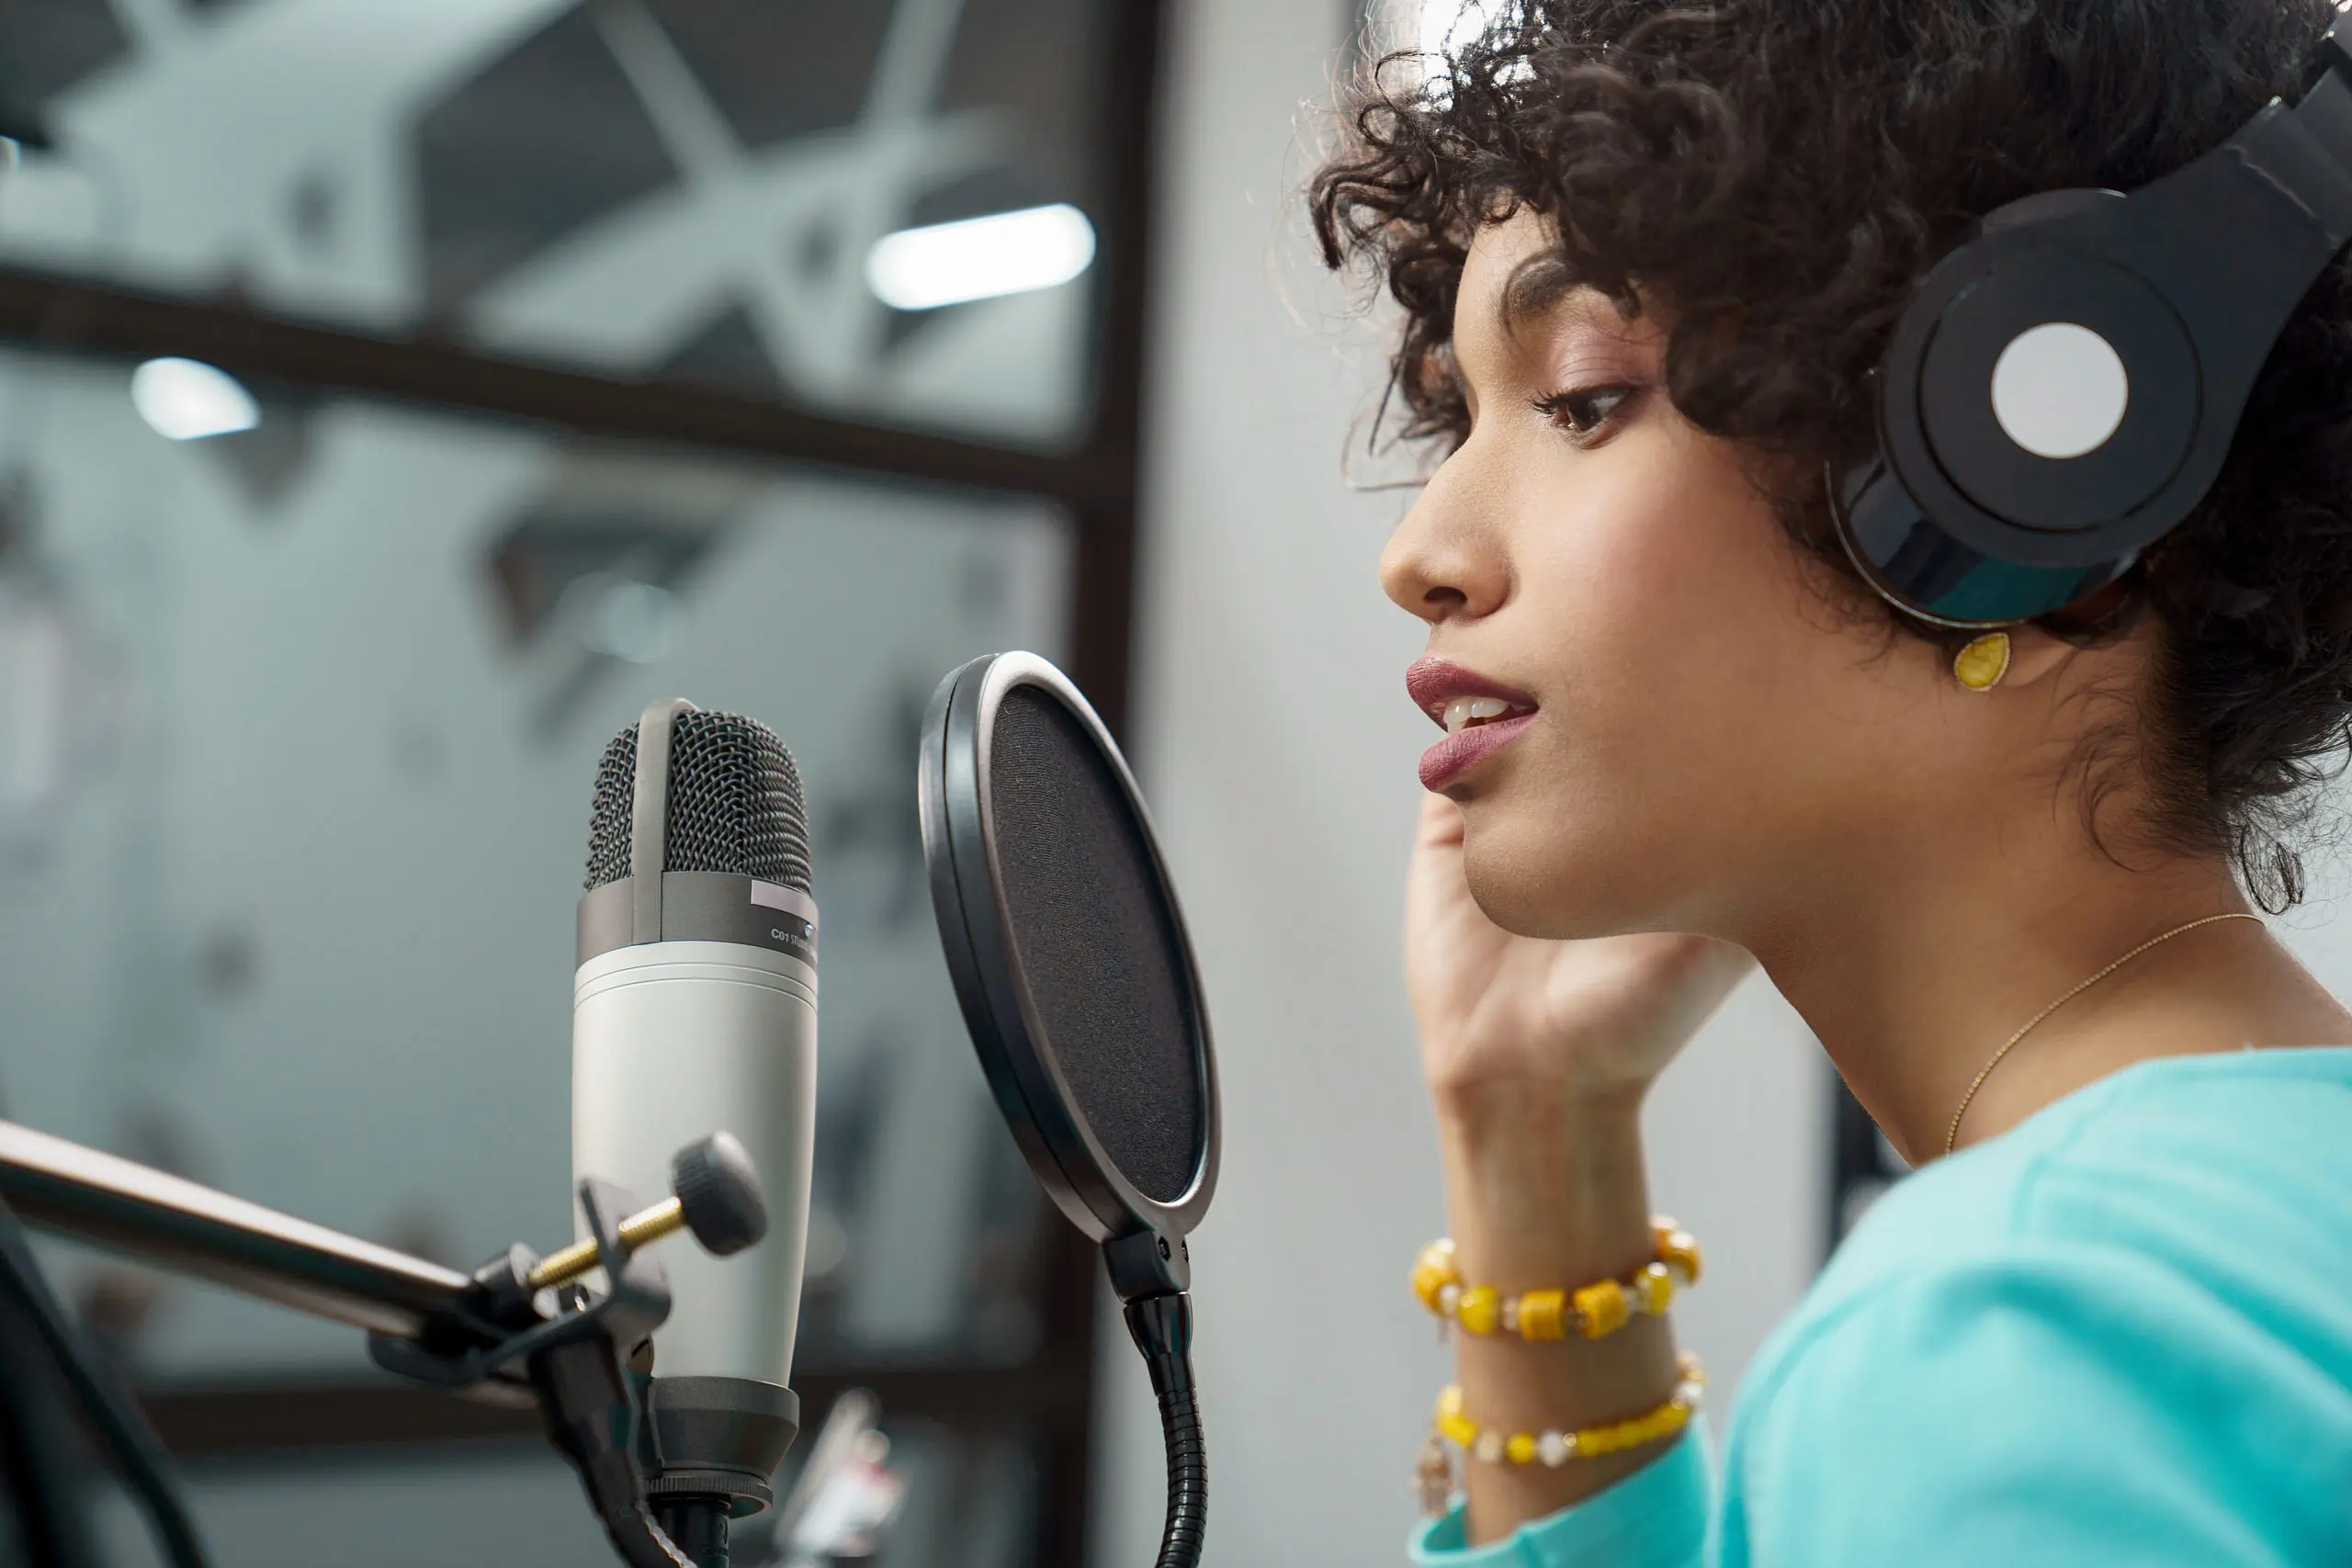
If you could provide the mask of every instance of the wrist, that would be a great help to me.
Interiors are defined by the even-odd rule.
[[[1607,1130],[1637,1125],[1648,1082],[1585,1082],[1570,1077],[1498,1076],[1431,1083],[1432,1103],[1442,1137],[1463,1142],[1489,1143],[1589,1129]]]
[[[1636,1095],[1594,1096],[1522,1093],[1482,1095],[1474,1102],[1442,1109],[1439,1117],[1441,1157],[1447,1187],[1449,1224],[1464,1270],[1501,1289],[1521,1289],[1622,1276],[1649,1261],[1652,1241]]]

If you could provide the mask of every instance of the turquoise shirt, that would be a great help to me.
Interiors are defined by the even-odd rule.
[[[1702,1436],[1690,1436],[1628,1480],[1489,1546],[1464,1551],[1460,1509],[1418,1532],[1413,1561],[1446,1568],[2042,1568],[2352,1564],[2352,1047],[2165,1058],[2132,1066],[2049,1106],[2008,1134],[1922,1169],[1880,1200],[1759,1356],[1732,1423],[1717,1480]]]

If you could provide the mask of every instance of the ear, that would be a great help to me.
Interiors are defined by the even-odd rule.
[[[2029,624],[2009,627],[2010,651],[2008,667],[2000,684],[2006,688],[2023,688],[2045,682],[2086,658],[2094,658],[2104,663],[2120,657],[2128,659],[2139,657],[2134,646],[2140,639],[2132,635],[2088,649],[2036,626]]]

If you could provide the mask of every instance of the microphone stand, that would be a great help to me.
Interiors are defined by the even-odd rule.
[[[659,1384],[732,1384],[743,1379],[649,1380],[629,1364],[672,1306],[665,1273],[650,1249],[626,1241],[622,1222],[642,1217],[634,1196],[611,1183],[584,1179],[578,1192],[607,1290],[596,1294],[576,1281],[548,1290],[531,1282],[540,1257],[519,1242],[467,1275],[14,1123],[0,1121],[0,1201],[32,1224],[368,1331],[370,1355],[384,1369],[454,1393],[538,1406],[550,1441],[573,1467],[614,1548],[629,1568],[726,1568],[726,1517],[766,1505],[766,1479],[797,1431],[797,1399],[787,1390],[752,1383],[762,1393],[684,1388],[674,1405]],[[135,1405],[129,1435],[109,1430],[106,1397],[75,1391],[170,1540],[172,1519],[186,1520],[157,1450],[143,1477]],[[0,1279],[29,1281],[31,1292],[53,1304],[28,1249],[9,1249],[0,1224]],[[52,1358],[76,1385],[88,1374],[88,1359],[71,1340],[45,1335]],[[664,1427],[676,1430],[678,1457],[695,1461],[673,1487]],[[649,1471],[652,1488],[680,1494],[677,1506],[649,1503]],[[663,1519],[689,1528],[684,1548],[664,1528]]]
[[[85,1352],[70,1319],[47,1288],[18,1219],[0,1203],[0,1483],[16,1502],[14,1523],[32,1568],[97,1568],[101,1562],[74,1442],[74,1406],[106,1447],[148,1513],[164,1557],[175,1568],[201,1568],[202,1557],[168,1482],[167,1464],[138,1409],[107,1375],[105,1364]]]

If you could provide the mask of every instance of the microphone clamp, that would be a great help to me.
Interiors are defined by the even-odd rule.
[[[481,1265],[453,1305],[431,1317],[414,1340],[371,1331],[369,1355],[386,1371],[446,1390],[475,1389],[531,1399],[541,1410],[548,1438],[572,1465],[609,1540],[629,1568],[693,1568],[705,1551],[689,1555],[656,1518],[648,1474],[663,1472],[663,1430],[684,1422],[698,1447],[715,1447],[722,1461],[734,1456],[697,1429],[711,1419],[689,1389],[686,1410],[667,1412],[642,1364],[653,1332],[669,1316],[672,1301],[667,1277],[650,1245],[684,1228],[717,1253],[741,1251],[765,1233],[765,1204],[756,1174],[737,1140],[721,1132],[681,1152],[673,1166],[673,1196],[649,1207],[617,1185],[589,1177],[577,1190],[590,1236],[543,1259],[520,1243]],[[791,1408],[736,1411],[725,1437],[746,1450],[745,1476],[718,1475],[709,1483],[721,1498],[738,1493],[764,1504],[764,1476],[748,1473],[777,1459],[797,1427],[797,1401],[777,1389]],[[579,1281],[601,1267],[609,1287],[594,1293]],[[723,1540],[724,1511],[713,1520]],[[690,1522],[708,1510],[685,1510]]]
[[[623,1218],[616,1230],[620,1240],[632,1253],[685,1228],[713,1256],[729,1257],[755,1244],[765,1235],[767,1220],[764,1198],[750,1157],[731,1134],[721,1131],[681,1151],[673,1162],[673,1197]],[[599,1262],[596,1242],[591,1238],[579,1241],[538,1261],[528,1272],[526,1283],[534,1292],[573,1281],[592,1270]]]
[[[592,1179],[580,1182],[579,1196],[592,1233],[595,1263],[605,1269],[609,1289],[595,1295],[576,1282],[550,1292],[531,1285],[537,1257],[519,1243],[475,1271],[473,1288],[413,1342],[371,1332],[370,1357],[386,1370],[448,1391],[494,1383],[527,1391],[540,1407],[549,1439],[573,1466],[609,1540],[630,1568],[692,1568],[692,1562],[657,1525],[649,1510],[644,1471],[638,1452],[646,1413],[628,1360],[669,1314],[672,1297],[659,1259],[624,1241],[621,1224],[642,1207],[626,1190]]]

